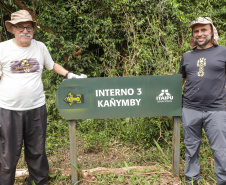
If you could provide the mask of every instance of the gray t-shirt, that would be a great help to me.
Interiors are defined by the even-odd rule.
[[[202,50],[196,48],[184,54],[181,60],[179,74],[182,74],[182,78],[186,78],[186,81],[183,92],[183,107],[204,111],[208,111],[225,110],[225,97],[226,99],[225,91],[226,55],[226,47],[222,46],[212,46],[212,47]]]

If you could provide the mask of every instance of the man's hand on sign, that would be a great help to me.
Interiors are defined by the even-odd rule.
[[[68,79],[72,79],[77,78],[75,79],[83,78],[87,78],[87,75],[83,74],[79,75],[77,75],[73,73],[69,73],[68,75]]]

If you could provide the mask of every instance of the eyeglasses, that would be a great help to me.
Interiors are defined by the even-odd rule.
[[[194,21],[193,21],[189,24],[192,25],[196,23],[200,23],[205,21],[206,20],[211,22],[212,24],[212,20],[208,17],[200,17]]]
[[[20,32],[24,31],[25,27],[26,28],[28,32],[30,32],[34,31],[34,27],[32,26],[28,26],[26,27],[20,25],[18,26],[13,25],[16,29],[18,31],[22,31]]]

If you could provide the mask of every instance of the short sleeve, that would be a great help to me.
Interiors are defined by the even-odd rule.
[[[46,46],[43,44],[43,48],[44,60],[44,65],[48,70],[52,70],[54,65],[54,62]]]
[[[1,62],[0,64],[0,79],[2,75],[2,71]]]
[[[2,52],[1,54],[2,48],[2,44],[0,42],[0,79],[2,75]]]
[[[182,58],[180,62],[180,66],[179,69],[178,74],[182,74],[182,78],[186,78],[186,73],[184,63],[184,56],[182,56]]]

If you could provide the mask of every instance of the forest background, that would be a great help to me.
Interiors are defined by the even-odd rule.
[[[190,49],[189,44],[191,32],[188,28],[190,22],[201,16],[211,18],[218,31],[220,45],[226,46],[226,0],[179,0],[56,0],[0,0],[0,43],[13,37],[5,28],[5,21],[10,19],[10,14],[21,9],[28,10],[32,15],[33,19],[37,21],[39,28],[35,32],[35,39],[45,43],[52,56],[53,60],[76,74],[86,74],[88,78],[97,77],[112,77],[158,75],[169,75],[177,73],[182,54]],[[80,120],[77,126],[77,131],[80,155],[90,156],[80,160],[79,165],[80,169],[90,168],[99,166],[112,167],[118,167],[151,164],[155,162],[163,167],[158,169],[171,171],[172,147],[172,117],[158,117],[150,118],[143,118],[106,119],[86,120]],[[62,118],[57,110],[55,102],[56,91],[63,77],[44,69],[43,76],[44,87],[47,100],[48,116],[47,151],[51,167],[63,168],[68,154],[69,148],[68,123]],[[155,173],[155,176],[144,177],[132,176],[127,177],[123,176],[111,178],[107,176],[96,177],[94,183],[113,184],[161,184],[161,174]],[[212,153],[208,146],[208,142],[204,132],[201,156],[202,173],[206,184],[216,184],[214,173]],[[109,147],[115,156],[123,155],[122,150],[126,149],[128,157],[123,158],[117,157],[118,161],[112,159],[107,162],[95,155],[92,162],[90,154],[108,155]],[[51,174],[51,184],[70,184],[70,178],[60,176],[59,172]],[[183,170],[185,149],[183,142],[183,134],[181,130],[181,164]],[[25,163],[22,158],[18,167],[24,167]],[[180,181],[184,183],[183,171],[181,171]]]

